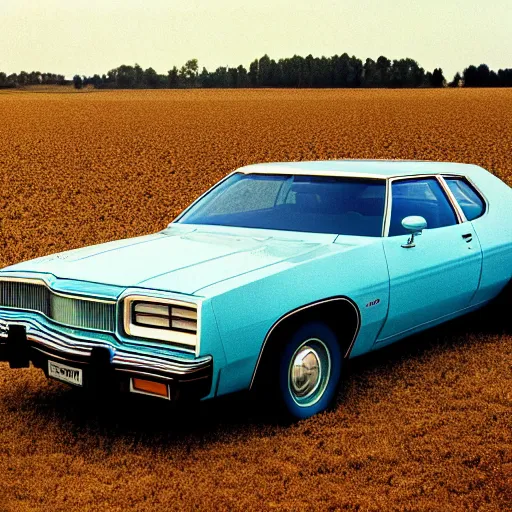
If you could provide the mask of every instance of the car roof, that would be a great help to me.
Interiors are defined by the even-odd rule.
[[[361,177],[384,179],[403,176],[446,174],[467,176],[475,172],[486,171],[477,165],[459,163],[409,160],[351,160],[340,160],[260,163],[245,166],[235,171],[247,174],[286,174]]]

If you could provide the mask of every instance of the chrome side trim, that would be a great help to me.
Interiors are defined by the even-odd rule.
[[[313,307],[323,304],[336,301],[342,301],[347,302],[355,309],[357,320],[357,325],[351,342],[343,358],[348,358],[355,342],[361,326],[361,318],[359,310],[354,302],[350,299],[346,297],[335,297],[322,300],[302,306],[291,311],[279,318],[272,326],[266,335],[259,354],[252,376],[248,390],[252,389],[260,362],[267,343],[273,332],[283,321],[300,312]]]
[[[448,198],[448,199],[451,204],[453,210],[455,211],[459,224],[467,221],[465,215],[460,206],[456,200],[451,190],[448,186],[443,176],[437,176],[437,179]]]
[[[387,237],[389,232],[391,215],[392,201],[391,179],[386,179],[386,198],[385,202],[384,221],[382,237]]]
[[[384,180],[388,177],[385,175],[375,173],[347,172],[336,170],[324,170],[326,171],[301,169],[285,166],[272,165],[272,167],[267,169],[259,168],[241,168],[236,171],[236,173],[244,174],[248,175],[253,174],[284,175],[311,176],[324,176],[344,178],[350,178],[373,179]]]
[[[114,365],[118,364],[136,369],[150,369],[160,371],[165,373],[169,373],[181,375],[188,375],[202,370],[210,365],[212,360],[212,356],[205,356],[199,360],[195,360],[185,363],[184,361],[180,362],[173,360],[165,359],[160,356],[142,356],[122,350],[118,350],[114,354],[111,361]]]

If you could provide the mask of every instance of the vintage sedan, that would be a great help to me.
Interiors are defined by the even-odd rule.
[[[172,400],[211,398],[253,388],[292,418],[305,418],[326,409],[334,400],[345,361],[479,308],[496,298],[512,279],[512,189],[492,174],[474,165],[432,162],[343,160],[249,165],[235,171],[209,190],[159,233],[73,250],[10,266],[0,271],[0,335],[2,357],[14,368],[36,366],[52,377],[76,386],[104,390],[115,389]]]

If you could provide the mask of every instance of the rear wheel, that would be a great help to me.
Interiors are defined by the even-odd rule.
[[[336,395],[340,378],[342,359],[340,347],[336,336],[328,326],[320,322],[308,322],[293,332],[285,342],[280,354],[278,369],[278,396],[282,412],[293,419],[304,419],[323,411],[331,405]]]

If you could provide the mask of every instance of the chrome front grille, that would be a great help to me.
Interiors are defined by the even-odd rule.
[[[13,281],[5,280],[7,281],[0,281],[0,306],[12,307],[22,309],[38,311],[46,316],[50,317],[50,290],[44,285],[31,282]]]
[[[73,298],[51,294],[50,313],[50,318],[59,323],[76,327],[112,332],[115,330],[115,303],[98,302],[94,301]]]
[[[0,307],[8,307],[39,312],[55,322],[72,327],[112,332],[115,330],[116,312],[115,302],[75,297],[55,293],[42,283],[34,282],[26,282],[19,280],[1,280],[0,285]]]

